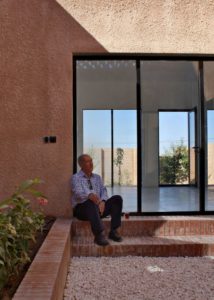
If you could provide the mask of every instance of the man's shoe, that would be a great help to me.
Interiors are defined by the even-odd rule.
[[[94,241],[97,245],[101,246],[105,246],[109,245],[108,239],[107,241],[106,239],[102,233],[96,236],[95,237]]]
[[[117,242],[121,242],[122,241],[122,237],[120,236],[116,230],[112,230],[111,232],[110,230],[109,237],[108,235],[109,239],[110,239]]]

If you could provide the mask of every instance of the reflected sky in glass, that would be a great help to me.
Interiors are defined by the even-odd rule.
[[[207,125],[208,143],[214,143],[214,110],[208,110],[207,113]]]
[[[83,134],[84,148],[110,148],[111,146],[111,111],[109,110],[84,110],[83,113]]]
[[[160,141],[159,142],[160,148],[159,150],[161,155],[170,148],[170,147],[173,143],[174,145],[179,144],[183,141],[183,144],[188,147],[188,113],[186,112],[160,112],[159,115],[159,137]]]
[[[96,147],[111,148],[111,110],[83,110],[83,125],[84,147],[91,147],[98,148]],[[159,128],[160,150],[160,154],[163,154],[165,150],[169,148],[172,143],[177,144],[183,139],[184,145],[188,146],[188,112],[159,112]],[[115,147],[128,148],[135,148],[137,144],[137,138],[136,134],[137,130],[136,125],[136,110],[114,110],[114,143]],[[214,110],[210,110],[207,112],[208,134],[208,143],[214,143]]]
[[[137,146],[137,131],[136,114],[136,110],[114,110],[114,147],[116,148],[120,147],[121,148],[136,148]]]
[[[84,147],[89,148],[93,147],[94,148],[111,148],[111,110],[83,110],[83,133]],[[137,142],[136,114],[136,110],[113,110],[114,130],[114,147],[129,148],[136,148]]]

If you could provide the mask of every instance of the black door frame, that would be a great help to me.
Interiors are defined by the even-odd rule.
[[[136,86],[137,124],[137,159],[138,163],[137,170],[137,212],[131,213],[131,215],[206,215],[210,215],[214,213],[214,211],[205,211],[205,194],[206,188],[205,165],[205,143],[206,141],[205,126],[204,81],[204,68],[203,61],[214,61],[214,54],[147,54],[122,54],[118,53],[96,54],[98,53],[88,54],[77,53],[73,55],[73,172],[75,173],[77,169],[77,106],[76,83],[77,85],[76,76],[76,62],[82,60],[135,60],[136,62],[137,81]],[[142,116],[141,111],[141,88],[140,84],[141,80],[140,67],[140,60],[153,61],[159,61],[163,60],[170,61],[194,61],[198,62],[199,70],[199,96],[201,101],[199,101],[199,109],[198,113],[200,114],[199,118],[200,122],[199,129],[200,127],[199,140],[200,146],[199,153],[200,151],[199,174],[199,198],[200,204],[199,211],[181,211],[159,212],[142,212],[142,200],[141,202],[142,194],[142,151],[141,130],[142,125],[141,120]]]

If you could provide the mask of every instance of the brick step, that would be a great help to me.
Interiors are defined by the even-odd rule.
[[[148,237],[125,237],[121,243],[110,241],[110,246],[102,247],[98,246],[93,242],[93,238],[88,236],[77,237],[73,237],[71,245],[71,250],[72,256],[129,256],[127,255],[136,256],[165,257],[168,256],[210,256],[214,255],[214,236],[189,236],[180,236]]]
[[[122,218],[122,225],[120,231],[123,236],[128,236],[132,237],[137,236],[182,236],[189,235],[187,236],[196,235],[214,235],[214,216],[174,216],[140,217],[132,217],[132,216],[128,219]],[[87,237],[88,236],[92,237],[92,235],[89,222],[81,221],[74,219],[72,223],[72,236],[83,236]],[[105,228],[106,232],[108,232],[110,228],[110,218],[104,218],[103,221]]]

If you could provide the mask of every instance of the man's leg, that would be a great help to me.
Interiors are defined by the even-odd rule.
[[[99,235],[104,229],[103,223],[100,217],[99,210],[98,206],[91,201],[89,200],[77,205],[74,209],[74,216],[81,220],[86,220],[90,222],[92,231],[94,235],[95,236]]]
[[[106,215],[111,215],[111,231],[113,231],[117,229],[117,228],[121,226],[121,217],[123,201],[122,197],[118,195],[114,195],[106,201],[105,206],[105,211],[104,209],[103,217],[108,216]]]

